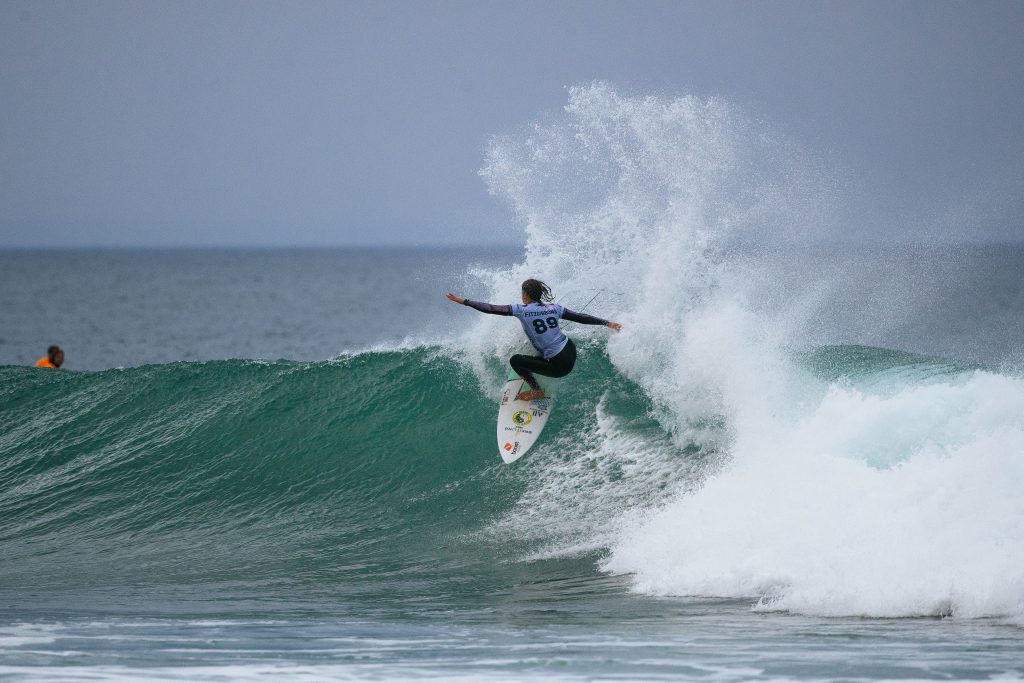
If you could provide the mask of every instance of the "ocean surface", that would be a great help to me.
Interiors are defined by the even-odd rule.
[[[563,120],[493,141],[481,175],[521,227],[522,246],[484,249],[5,250],[0,259],[0,681],[636,680],[729,681],[1022,680],[1024,672],[1024,249],[1019,245],[862,245],[851,239],[800,246],[771,226],[809,218],[785,207],[815,205],[818,191],[748,175],[752,141],[708,102],[619,99],[597,87],[573,93]],[[524,341],[517,322],[454,305],[445,292],[498,303],[514,301],[527,276],[544,278],[564,305],[623,323],[623,332],[566,323],[581,352],[539,445],[511,467],[498,458],[494,420],[507,357]],[[65,370],[30,368],[50,343],[66,349]]]

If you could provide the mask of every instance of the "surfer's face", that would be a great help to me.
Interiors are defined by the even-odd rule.
[[[523,304],[529,304],[532,300],[529,296],[524,290],[521,294]]]

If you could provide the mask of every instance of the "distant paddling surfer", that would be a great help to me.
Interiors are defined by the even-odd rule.
[[[488,314],[515,316],[521,323],[525,332],[540,356],[514,355],[509,359],[510,365],[532,389],[516,395],[516,399],[529,401],[544,398],[544,393],[533,375],[560,377],[568,375],[573,369],[577,353],[575,344],[560,330],[559,319],[590,325],[604,325],[616,331],[622,330],[620,324],[570,310],[560,305],[552,303],[553,297],[549,288],[545,283],[535,279],[528,279],[522,283],[522,304],[498,305],[468,300],[449,293],[446,298]]]
[[[36,361],[35,367],[46,368],[51,368],[55,369],[60,368],[64,361],[64,352],[59,346],[53,345],[48,348],[47,355]]]

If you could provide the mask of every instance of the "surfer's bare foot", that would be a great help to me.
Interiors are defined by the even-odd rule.
[[[521,392],[516,396],[516,400],[531,401],[541,399],[545,397],[543,390],[537,388],[536,390],[532,390]]]

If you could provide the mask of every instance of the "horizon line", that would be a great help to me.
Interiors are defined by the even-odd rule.
[[[369,243],[255,244],[225,243],[201,244],[141,244],[137,243],[117,244],[20,244],[0,245],[0,251],[63,251],[198,250],[264,251],[269,250],[361,250],[498,249],[504,250],[525,249],[526,243],[494,242],[478,242],[456,243],[446,242],[419,242],[402,244],[390,242]],[[723,246],[730,244],[745,247],[762,247],[897,246],[990,246],[1024,244],[1024,237],[1014,238],[990,238],[911,239],[905,238],[888,239],[884,238],[838,239],[818,240],[814,239],[754,240],[749,239],[723,240]]]

